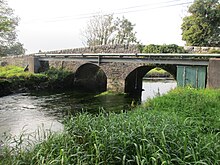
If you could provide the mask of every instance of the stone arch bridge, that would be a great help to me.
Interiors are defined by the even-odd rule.
[[[100,53],[96,54],[89,53],[85,54],[36,54],[28,58],[30,71],[35,72],[44,71],[50,67],[66,69],[72,71],[75,75],[73,84],[82,88],[97,89],[100,91],[110,90],[134,94],[139,94],[142,90],[142,79],[147,72],[156,67],[162,68],[169,72],[177,80],[177,84],[180,86],[190,85],[197,88],[204,88],[207,86],[215,88],[220,87],[220,61],[218,58],[220,55],[216,54],[139,54],[135,53],[131,54],[121,53]]]

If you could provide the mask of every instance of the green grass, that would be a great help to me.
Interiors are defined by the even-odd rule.
[[[143,105],[134,110],[124,113],[119,114],[109,113],[102,113],[95,115],[87,114],[89,113],[80,114],[65,119],[65,131],[61,134],[50,135],[48,140],[36,145],[28,151],[18,150],[16,154],[9,149],[5,150],[5,153],[0,161],[3,164],[26,164],[30,165],[43,164],[130,164],[156,164],[177,164],[184,165],[199,164],[216,165],[220,164],[220,90],[198,90],[186,88],[178,88],[165,95],[150,100]]]
[[[35,77],[45,77],[45,75],[41,74],[34,74],[30,72],[24,72],[24,68],[15,66],[3,66],[5,67],[0,66],[0,78],[3,79],[7,79],[22,78],[20,79]]]
[[[20,76],[27,77],[31,76],[32,74],[28,72],[24,72],[24,69],[20,67],[12,66],[6,66],[4,67],[0,66],[0,77],[5,78],[20,77]]]
[[[8,79],[15,78],[24,78],[37,77],[41,78],[40,77],[44,78],[47,77],[51,80],[58,80],[63,79],[72,73],[69,72],[64,70],[56,69],[52,68],[48,70],[45,72],[36,74],[29,72],[24,72],[24,68],[16,66],[3,66],[5,67],[0,66],[0,78],[4,78]]]

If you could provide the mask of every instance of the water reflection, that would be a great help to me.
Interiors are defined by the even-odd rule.
[[[142,102],[147,100],[149,98],[155,97],[155,96],[164,94],[171,90],[172,89],[176,88],[177,84],[176,81],[172,80],[158,81],[155,82],[149,81],[144,80],[142,85],[144,90],[142,93],[142,94],[141,98]]]
[[[26,133],[33,132],[43,124],[45,129],[50,129],[53,131],[60,131],[63,129],[63,125],[61,123],[62,118],[68,114],[72,114],[83,111],[87,111],[91,113],[96,113],[101,110],[108,111],[112,111],[119,112],[123,110],[129,110],[133,98],[126,97],[123,95],[94,97],[94,93],[89,93],[78,91],[71,91],[67,92],[51,92],[53,93],[44,92],[24,93],[12,95],[0,98],[0,141],[4,131],[13,135],[19,135],[22,131],[26,130]],[[153,97],[159,93],[161,94],[165,93],[171,89],[176,87],[176,82],[170,81],[165,83],[163,82],[148,82],[144,81],[143,84],[144,91],[142,94],[142,101],[145,101],[148,97]]]

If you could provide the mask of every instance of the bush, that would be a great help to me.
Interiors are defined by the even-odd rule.
[[[70,75],[72,74],[74,73],[72,73],[69,71],[68,71],[61,69],[50,68],[50,69],[43,73],[51,80],[63,80]]]
[[[186,53],[186,52],[183,47],[173,44],[167,45],[163,44],[165,45],[159,45],[149,44],[151,45],[146,45],[143,49],[143,53]]]

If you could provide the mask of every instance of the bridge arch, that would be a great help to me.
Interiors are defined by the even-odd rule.
[[[127,75],[125,79],[125,83],[124,92],[129,94],[132,95],[137,96],[139,98],[141,97],[141,93],[143,89],[142,88],[142,80],[145,75],[151,70],[157,67],[158,67],[165,70],[172,75],[175,80],[176,78],[177,69],[176,65],[143,65],[145,66],[140,66],[134,69],[129,73]]]
[[[74,84],[77,87],[91,91],[97,91],[101,92],[106,91],[107,87],[107,77],[104,71],[98,66],[94,64],[90,63],[86,63],[79,66],[75,73]]]

